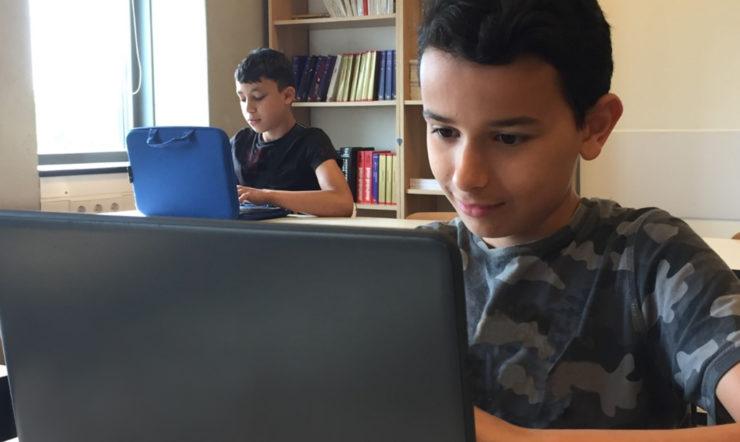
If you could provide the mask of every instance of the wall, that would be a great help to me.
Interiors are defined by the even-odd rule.
[[[264,2],[259,0],[206,0],[206,23],[208,35],[207,49],[208,53],[209,101],[210,124],[224,130],[230,136],[246,125],[240,110],[235,91],[234,72],[236,66],[251,50],[266,45],[264,38]]]
[[[0,135],[0,208],[37,210],[40,205],[36,147],[35,120],[32,86],[28,14],[28,5],[26,1],[10,0],[0,0],[0,69]]]
[[[625,113],[601,156],[594,161],[582,163],[581,189],[584,196],[599,196],[613,198],[628,206],[658,206],[686,219],[703,235],[727,237],[740,230],[740,129],[740,59],[737,48],[740,44],[740,1],[732,0],[599,0],[612,27],[615,67],[612,89],[624,101]]]

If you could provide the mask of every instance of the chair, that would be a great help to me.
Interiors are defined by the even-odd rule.
[[[449,212],[417,212],[409,214],[406,218],[409,219],[425,220],[436,221],[449,221],[453,219],[457,216],[457,212],[451,211]]]

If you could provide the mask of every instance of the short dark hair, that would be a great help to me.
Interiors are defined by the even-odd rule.
[[[277,84],[280,91],[289,86],[294,86],[294,77],[292,64],[283,53],[277,50],[268,48],[259,48],[254,50],[238,64],[234,75],[236,80],[240,83],[255,83],[260,81],[264,78],[274,80]]]
[[[424,7],[424,17],[418,33],[418,57],[420,62],[425,50],[431,47],[479,64],[500,65],[512,63],[518,56],[527,55],[538,57],[553,66],[558,74],[563,94],[572,109],[577,127],[584,124],[586,112],[610,89],[613,66],[610,29],[597,0],[427,0]]]

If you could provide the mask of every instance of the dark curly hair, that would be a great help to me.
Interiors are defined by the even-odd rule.
[[[254,50],[238,64],[235,73],[235,80],[241,83],[254,83],[259,82],[263,78],[274,80],[277,84],[280,91],[289,86],[295,87],[292,64],[282,52],[268,48],[260,48]]]
[[[610,29],[597,0],[428,0],[424,6],[424,17],[418,32],[418,57],[420,62],[426,49],[431,47],[479,64],[500,65],[512,63],[518,57],[524,55],[536,56],[553,66],[558,74],[563,95],[571,107],[577,125],[582,128],[586,113],[600,97],[609,92],[613,68]]]

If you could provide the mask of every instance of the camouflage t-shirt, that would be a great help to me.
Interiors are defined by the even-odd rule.
[[[697,404],[714,417],[721,406],[715,404],[715,386],[723,374],[740,360],[740,282],[727,266],[684,222],[659,209],[626,209],[611,201],[584,198],[569,224],[551,236],[533,243],[492,250],[457,218],[448,224],[437,223],[430,226],[454,237],[463,255],[465,281],[471,387],[475,405],[516,425],[540,428],[672,428],[682,424],[690,404]]]

